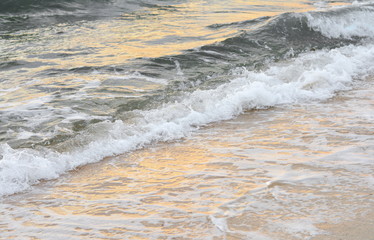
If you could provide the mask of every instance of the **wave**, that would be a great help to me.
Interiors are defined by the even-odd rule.
[[[114,13],[121,12],[121,13],[135,11],[145,7],[150,8],[160,8],[164,9],[175,3],[175,1],[149,0],[141,0],[137,1],[129,0],[62,0],[57,2],[53,0],[4,0],[0,2],[0,14],[24,14],[40,12],[50,12],[50,14],[54,14],[71,12],[78,12],[84,10],[90,9],[91,10],[95,9],[100,11],[105,9],[112,12],[112,14],[115,9]]]
[[[101,0],[66,0],[55,2],[57,1],[45,0],[40,1],[34,0],[7,0],[0,2],[0,25],[1,33],[11,33],[26,29],[32,29],[44,26],[50,26],[55,24],[66,23],[83,20],[96,20],[101,14],[99,10],[107,8],[105,3],[110,1]]]
[[[374,22],[374,4],[355,4],[350,6],[338,7],[323,11],[312,11],[304,13],[285,13],[271,18],[263,17],[256,19],[242,22],[238,22],[219,26],[227,26],[239,28],[243,33],[238,36],[228,39],[213,46],[221,46],[233,53],[240,52],[253,55],[254,49],[261,48],[261,52],[267,49],[280,56],[291,49],[301,52],[325,48],[332,48],[348,44],[357,43],[363,38],[374,38],[374,26],[367,23]]]
[[[240,34],[220,42],[189,50],[180,55],[157,58],[151,60],[152,64],[145,65],[151,69],[155,68],[157,73],[162,69],[170,69],[175,67],[175,62],[178,62],[186,75],[191,76],[187,81],[201,80],[206,75],[201,69],[217,66],[214,70],[217,73],[223,74],[236,66],[244,66],[250,69],[260,69],[267,66],[267,63],[286,59],[297,56],[298,54],[322,49],[331,49],[344,46],[351,44],[358,44],[364,39],[374,37],[374,26],[366,23],[374,22],[374,4],[370,3],[333,8],[328,10],[300,13],[286,13],[273,17],[263,17],[251,20],[224,24],[209,25],[208,28],[218,29],[223,28],[234,28],[239,30]],[[207,85],[211,85],[210,81]]]
[[[230,119],[245,111],[253,109],[261,109],[288,104],[301,103],[306,101],[327,99],[332,97],[336,91],[347,89],[351,86],[354,77],[374,72],[374,68],[371,64],[374,60],[374,46],[372,44],[365,46],[348,46],[332,50],[323,50],[304,54],[287,63],[276,64],[264,71],[258,72],[241,69],[234,70],[235,79],[214,89],[208,90],[198,90],[186,95],[178,102],[166,104],[159,108],[146,111],[135,112],[136,117],[130,122],[125,122],[118,120],[114,122],[105,121],[92,126],[77,137],[64,143],[75,147],[73,151],[66,153],[61,153],[45,149],[36,150],[28,149],[13,149],[6,144],[0,145],[0,152],[2,156],[0,163],[0,195],[7,195],[22,191],[43,179],[52,179],[79,166],[99,161],[105,157],[119,154],[138,149],[155,142],[164,142],[184,137],[199,127],[209,123]]]
[[[0,13],[23,13],[39,11],[50,11],[54,10],[73,11],[89,8],[88,7],[93,4],[110,4],[116,2],[112,0],[63,0],[58,2],[51,0],[5,0],[0,2]]]
[[[373,27],[366,22],[372,22],[374,13],[373,5],[366,4],[337,8],[326,11],[316,11],[304,13],[287,13],[261,21],[260,25],[253,26],[254,22],[240,23],[240,28],[244,29],[246,24],[251,27],[238,36],[210,45],[187,51],[180,55],[154,59],[144,65],[147,70],[150,65],[155,72],[164,77],[173,73],[170,69],[180,68],[174,74],[183,76],[185,82],[196,81],[189,89],[178,87],[179,81],[172,82],[166,86],[174,91],[174,97],[169,101],[160,101],[159,105],[152,108],[136,108],[126,110],[126,118],[121,119],[117,118],[93,122],[70,137],[63,138],[57,151],[47,147],[25,148],[13,148],[7,144],[0,144],[0,196],[12,194],[25,190],[42,179],[53,179],[79,166],[99,161],[106,157],[120,154],[144,147],[152,143],[172,141],[186,136],[200,127],[210,123],[230,119],[246,111],[254,109],[264,109],[277,106],[323,100],[333,97],[337,91],[351,89],[354,79],[374,73],[373,60],[374,62]],[[203,71],[207,66],[216,71],[216,77],[211,77]],[[204,76],[202,83],[198,85],[199,74]],[[346,23],[346,27],[339,27],[342,21]],[[145,76],[153,76],[151,71]],[[153,82],[158,79],[149,77]],[[234,23],[226,27],[235,27]],[[25,139],[30,134],[24,133]]]
[[[175,1],[147,0],[131,1],[133,0],[63,0],[59,1],[47,0],[6,0],[0,2],[0,32],[13,32],[21,30],[37,28],[41,26],[51,26],[59,24],[69,24],[82,21],[91,21],[100,19],[122,17],[123,20],[127,16],[132,16],[132,14],[145,8],[163,9],[167,9],[168,6],[175,4]],[[126,18],[129,19],[133,19],[130,17]]]
[[[325,36],[331,38],[342,38],[365,37],[374,37],[374,26],[371,24],[367,24],[374,22],[374,4],[359,4],[357,3],[350,7],[341,7],[334,10],[317,12],[311,12],[305,14],[308,21],[308,26],[314,30],[320,32]]]

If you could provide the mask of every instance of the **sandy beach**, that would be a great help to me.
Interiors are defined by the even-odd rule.
[[[370,240],[374,239],[374,214],[373,210],[374,206],[373,204],[370,209],[368,209],[360,216],[351,220],[336,224],[321,224],[320,228],[326,230],[326,234],[313,238],[311,239],[320,240],[345,240],[343,239],[352,240],[361,240],[365,239]],[[373,201],[369,199],[374,197],[370,194],[368,197],[368,201]]]

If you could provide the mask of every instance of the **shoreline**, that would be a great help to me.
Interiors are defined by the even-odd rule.
[[[4,198],[0,206],[0,231],[5,239],[20,238],[81,240],[85,238],[92,239],[196,239],[300,240],[373,240],[374,222],[373,170],[374,136],[372,121],[374,88],[373,78],[369,77],[353,90],[342,92],[336,97],[326,101],[247,112],[234,119],[207,125],[187,138],[171,142],[155,144],[145,148],[80,167],[55,180],[43,182],[35,186],[29,191]]]
[[[368,212],[363,212],[360,216],[356,217],[351,220],[333,224],[331,223],[321,224],[320,223],[318,227],[326,231],[326,234],[322,234],[318,236],[312,238],[311,240],[374,240],[374,198],[373,194],[370,195],[372,203],[371,209],[368,209]]]

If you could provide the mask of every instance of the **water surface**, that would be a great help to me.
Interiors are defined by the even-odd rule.
[[[2,204],[0,225],[6,238],[82,238],[106,239],[141,238],[166,239],[175,237],[195,239],[229,238],[248,239],[307,239],[324,233],[320,224],[342,222],[372,207],[373,126],[372,82],[374,55],[374,4],[369,1],[163,1],[67,0],[58,2],[17,0],[0,2],[0,192]]]

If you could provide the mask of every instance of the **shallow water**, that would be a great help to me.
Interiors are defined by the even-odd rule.
[[[334,237],[328,226],[342,224],[356,218],[362,219],[373,214],[373,175],[374,151],[373,126],[374,24],[374,4],[369,1],[261,1],[136,1],[68,0],[58,2],[17,0],[0,2],[0,239],[289,239],[311,239],[323,236]]]
[[[113,239],[311,239],[329,233],[323,229],[324,224],[338,224],[370,213],[374,206],[374,179],[372,174],[374,169],[374,131],[372,123],[374,116],[374,88],[372,80],[366,80],[353,90],[340,93],[337,97],[322,103],[314,103],[247,112],[235,119],[204,127],[189,137],[176,142],[153,145],[145,149],[112,158],[80,168],[57,180],[41,183],[27,193],[16,195],[3,200],[0,213],[2,217],[0,228],[4,239]]]

